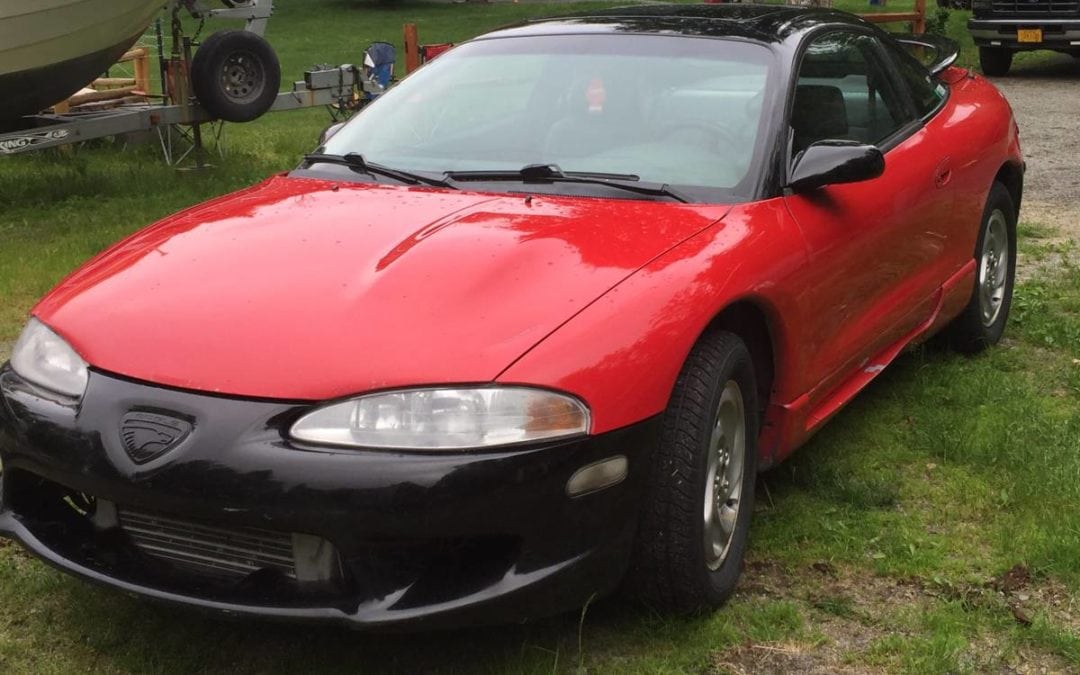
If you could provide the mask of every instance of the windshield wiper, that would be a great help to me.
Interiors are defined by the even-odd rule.
[[[666,184],[640,182],[640,177],[632,174],[598,173],[594,172],[564,172],[555,164],[530,164],[518,170],[464,171],[451,171],[444,174],[446,178],[455,181],[520,181],[524,183],[566,183],[595,184],[649,196],[665,196],[681,202],[692,202],[690,198]]]
[[[445,179],[427,176],[366,161],[360,153],[348,153],[344,155],[313,153],[304,156],[304,161],[309,164],[316,163],[330,163],[349,167],[355,171],[373,176],[379,175],[391,178],[410,185],[423,184],[441,187],[456,188]]]

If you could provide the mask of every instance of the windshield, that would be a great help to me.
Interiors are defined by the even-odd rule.
[[[638,180],[706,190],[703,201],[721,200],[747,195],[754,187],[766,86],[770,75],[771,54],[763,45],[741,41],[656,35],[603,34],[514,37],[480,40],[462,45],[408,77],[359,114],[326,144],[325,154],[359,153],[368,162],[415,172],[514,172],[528,165],[556,165],[563,173],[617,174]]]

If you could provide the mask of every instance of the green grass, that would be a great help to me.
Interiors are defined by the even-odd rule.
[[[7,672],[481,672],[711,672],[768,658],[784,658],[787,670],[846,667],[914,673],[995,670],[1036,662],[1051,671],[1080,670],[1080,620],[1068,603],[1080,601],[1080,274],[1075,244],[1054,242],[1054,232],[1035,222],[1019,227],[1024,260],[1050,262],[1052,270],[1018,286],[1007,342],[981,357],[963,358],[929,345],[903,356],[792,459],[761,478],[749,565],[739,592],[727,607],[711,616],[685,619],[658,616],[615,598],[593,602],[585,612],[519,626],[415,636],[371,636],[335,630],[235,622],[163,607],[85,585],[33,560],[14,545],[0,545],[0,670]],[[57,152],[0,160],[0,350],[17,335],[33,302],[79,263],[129,232],[173,211],[291,167],[329,120],[322,110],[268,116],[254,123],[227,127],[228,154],[207,171],[181,174],[163,165],[154,147],[95,143],[70,155]],[[288,77],[317,62],[357,62],[364,46],[375,39],[399,39],[403,21],[417,21],[425,42],[452,41],[528,16],[579,9],[585,6],[384,4],[342,0],[280,0],[270,33]],[[987,583],[1017,564],[1029,569],[1033,580],[1021,593],[1001,594]],[[965,12],[952,12],[947,31],[962,38]],[[1031,618],[1025,627],[1012,614],[1018,603]],[[973,62],[969,41],[963,63]]]

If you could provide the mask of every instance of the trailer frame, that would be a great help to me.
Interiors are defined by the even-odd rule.
[[[217,121],[196,100],[180,104],[135,104],[94,112],[44,113],[23,118],[27,123],[25,128],[0,134],[0,155],[12,155],[82,142],[95,139],[147,131],[164,131],[176,126],[196,126]],[[269,111],[276,112],[335,105],[339,109],[348,107],[355,101],[381,94],[384,88],[364,75],[362,68],[347,64],[329,68],[317,68],[304,72],[304,79],[294,82],[292,90],[279,93]],[[166,159],[172,164],[172,159],[166,150]]]

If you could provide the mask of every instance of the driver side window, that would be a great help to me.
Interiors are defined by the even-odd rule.
[[[798,154],[815,141],[841,139],[876,145],[893,135],[910,121],[910,116],[879,58],[875,40],[869,36],[847,31],[835,31],[814,38],[804,53],[799,69],[791,115],[791,125],[794,137],[792,155]]]

